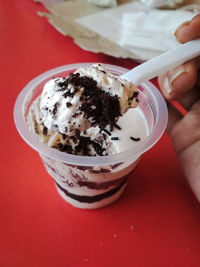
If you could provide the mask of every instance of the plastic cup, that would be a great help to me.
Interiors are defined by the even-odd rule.
[[[16,101],[14,109],[14,118],[17,129],[22,138],[34,149],[38,152],[48,173],[53,177],[59,194],[69,203],[79,208],[92,209],[103,207],[117,200],[123,192],[127,184],[127,176],[136,166],[142,154],[153,146],[159,139],[162,135],[166,127],[167,121],[167,108],[164,99],[156,87],[152,83],[148,82],[143,83],[139,86],[140,98],[139,108],[142,112],[146,120],[148,126],[149,134],[145,139],[137,143],[134,149],[130,149],[122,152],[107,156],[87,157],[89,156],[78,156],[65,153],[52,148],[40,142],[36,135],[31,132],[28,127],[26,118],[30,107],[33,101],[41,94],[44,85],[50,78],[61,76],[66,76],[80,67],[86,67],[94,63],[81,63],[79,64],[65,65],[45,72],[28,83],[19,95]],[[129,70],[113,65],[104,64],[107,70],[117,75],[121,75]]]

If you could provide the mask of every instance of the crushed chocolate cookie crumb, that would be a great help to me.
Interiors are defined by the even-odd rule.
[[[106,74],[106,71],[100,70],[102,73]]]
[[[74,94],[81,89],[82,93],[80,99],[82,101],[82,105],[78,109],[85,114],[84,116],[88,119],[90,118],[92,122],[92,126],[98,125],[102,128],[105,128],[108,124],[113,125],[118,117],[121,116],[120,109],[120,105],[119,100],[117,95],[112,96],[97,86],[97,82],[92,78],[86,76],[82,76],[78,73],[75,74],[71,73],[65,82],[58,84],[65,87],[64,93],[63,95],[64,97],[76,95]],[[74,92],[73,93],[67,88],[68,84],[72,84],[74,88]]]
[[[132,101],[135,97],[135,100],[138,104],[139,100],[138,98],[139,92],[140,91],[136,91],[134,92],[133,92],[132,96],[128,98],[128,101]],[[130,102],[129,105],[131,104]]]
[[[104,131],[106,133],[110,136],[111,136],[111,134],[108,130],[103,128],[103,129],[99,130],[101,131]]]
[[[67,108],[68,108],[73,105],[69,102],[66,103]]]
[[[72,115],[75,117],[81,113],[83,113],[85,118],[91,122],[91,126],[99,126],[100,128],[104,128],[108,125],[113,126],[121,115],[119,97],[116,95],[111,95],[98,86],[96,81],[92,78],[87,76],[81,76],[80,73],[70,73],[67,78],[60,78],[56,80],[57,90],[63,92],[63,97],[65,98],[69,97],[73,98],[79,91],[80,95],[81,104],[78,108],[76,114]],[[57,105],[56,103],[51,112],[54,117],[57,112]],[[70,101],[69,100],[66,104],[67,109],[72,105]],[[106,73],[104,70],[101,72]]]
[[[107,154],[106,149],[102,148],[102,145],[103,141],[101,140],[91,140],[91,138],[89,137],[81,136],[79,130],[76,130],[74,136],[69,136],[67,141],[66,144],[59,143],[54,147],[60,151],[65,152],[70,154],[79,155],[91,156],[91,149],[94,149],[95,153],[100,156],[108,155]],[[73,146],[72,148],[71,142],[72,140]],[[64,135],[65,137],[67,136],[65,135]]]
[[[134,98],[138,97],[139,93],[139,91],[135,91],[133,94],[133,97],[136,97]]]
[[[34,130],[36,134],[39,134],[38,125],[36,121],[34,119]]]
[[[130,139],[133,141],[137,142],[141,140],[140,138],[137,138],[130,136]]]
[[[74,118],[76,118],[78,115],[78,113],[75,113],[71,116]]]
[[[121,130],[121,127],[117,124],[115,122],[114,126],[116,129]]]
[[[61,133],[63,139],[65,140],[67,137],[65,134]]]
[[[119,140],[119,137],[111,137],[111,140]]]
[[[59,103],[58,102],[56,103],[55,104],[52,111],[51,112],[52,115],[55,116],[57,112],[57,110]]]
[[[139,91],[134,91],[136,92],[133,92],[132,96],[128,98],[129,101],[134,99],[134,98],[138,99],[137,98],[139,94]]]
[[[104,140],[108,139],[107,138],[106,134],[103,133],[102,135]]]
[[[80,153],[84,155],[90,155],[89,150],[90,152],[90,146],[92,146],[96,153],[100,156],[102,156],[106,154],[106,151],[103,147],[102,149],[102,145],[97,142],[96,142],[89,137],[87,137],[81,136],[79,131],[77,129],[75,135],[75,136],[78,140],[78,144],[75,148],[75,153]]]
[[[57,149],[62,152],[64,152],[72,154],[72,150],[73,151],[71,146],[67,144],[62,145],[64,144],[61,143],[59,143],[54,147]]]
[[[43,135],[46,136],[47,136],[48,130],[46,126],[44,126],[43,131]]]
[[[67,86],[68,86],[67,79],[68,78],[61,77],[55,80],[55,81],[57,85],[58,86],[57,91],[62,91],[66,90]],[[60,81],[60,78],[64,79],[62,80],[64,81]]]

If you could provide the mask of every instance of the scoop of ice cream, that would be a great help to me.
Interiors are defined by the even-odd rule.
[[[101,128],[106,128],[107,125],[114,126],[119,117],[125,113],[129,108],[136,107],[138,102],[138,92],[136,87],[131,83],[111,73],[107,72],[101,64],[95,64],[87,68],[79,68],[76,72],[71,74],[66,78],[61,77],[52,79],[45,84],[41,97],[40,104],[40,108],[42,115],[42,121],[49,130],[57,131],[63,134],[74,135],[77,130],[82,132],[90,127],[94,127],[98,125]]]

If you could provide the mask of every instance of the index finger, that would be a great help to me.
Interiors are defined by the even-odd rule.
[[[199,14],[196,16],[190,21],[184,23],[179,27],[175,33],[175,35],[178,41],[182,43],[184,43],[189,41],[200,37],[200,14]]]

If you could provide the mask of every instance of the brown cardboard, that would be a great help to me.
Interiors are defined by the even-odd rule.
[[[127,49],[119,45],[113,41],[103,37],[80,24],[76,23],[76,19],[100,12],[110,8],[106,8],[98,7],[88,2],[88,0],[36,0],[44,4],[50,13],[43,12],[38,14],[47,18],[49,22],[53,26],[64,35],[71,36],[74,40],[75,43],[85,50],[95,52],[101,52],[112,56],[126,58],[130,58],[140,60],[147,60],[157,55],[151,51],[138,50],[133,52],[128,51]],[[185,4],[200,4],[200,0],[188,0]],[[131,0],[121,0],[117,2],[119,6],[128,3],[133,1]]]
[[[71,36],[74,40],[75,43],[85,50],[96,52],[100,52],[117,57],[128,58],[137,58],[134,54],[129,52],[128,50],[112,42],[89,30],[76,23],[74,19],[101,11],[106,9],[98,7],[90,3],[86,0],[69,0],[67,1],[59,2],[55,4],[47,5],[46,8],[52,13],[39,13],[39,15],[47,18],[49,22],[53,26],[64,35]],[[123,4],[131,1],[127,0],[121,0],[118,4]]]

